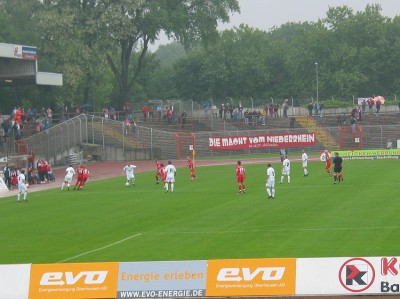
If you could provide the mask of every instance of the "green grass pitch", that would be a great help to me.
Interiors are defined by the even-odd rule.
[[[273,165],[278,175],[275,199],[267,199],[265,188],[266,164],[244,164],[247,173],[245,194],[238,194],[235,178],[235,165],[196,168],[199,180],[190,182],[188,169],[179,167],[176,180],[175,192],[164,193],[161,185],[154,185],[154,172],[136,173],[136,187],[126,188],[124,177],[90,182],[83,191],[62,191],[58,188],[29,194],[27,203],[17,203],[15,196],[0,199],[0,264],[117,261],[152,261],[286,257],[319,257],[394,256],[399,254],[400,242],[400,210],[398,160],[370,160],[366,161],[343,161],[344,182],[334,186],[332,177],[327,176],[322,162],[311,162],[309,166],[310,176],[303,178],[301,163],[291,163],[291,184],[279,184],[281,167],[278,162]]]

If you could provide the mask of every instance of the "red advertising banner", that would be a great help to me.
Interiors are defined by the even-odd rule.
[[[214,150],[241,150],[261,148],[281,148],[294,147],[311,146],[316,144],[316,139],[315,133],[292,133],[288,134],[269,134],[253,136],[235,136],[213,137],[209,137],[209,149]]]

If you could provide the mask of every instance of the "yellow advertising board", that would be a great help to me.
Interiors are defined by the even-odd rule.
[[[209,260],[208,263],[206,289],[206,296],[243,296],[266,295],[293,295],[295,292],[296,266],[296,259],[292,258],[284,258],[280,259],[253,259],[231,260]]]
[[[117,290],[117,285],[118,269],[119,263],[86,263],[74,264],[34,264],[31,268],[31,274],[29,295],[29,299],[46,299],[55,298],[59,299],[88,298],[115,298]]]

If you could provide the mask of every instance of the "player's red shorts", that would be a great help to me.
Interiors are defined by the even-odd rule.
[[[243,183],[244,181],[244,175],[237,175],[237,182],[239,183]]]
[[[326,167],[324,168],[329,169],[331,166],[331,160],[330,159],[326,161]]]

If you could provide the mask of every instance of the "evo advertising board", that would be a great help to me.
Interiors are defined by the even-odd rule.
[[[275,259],[270,259],[208,260],[206,296],[236,296],[257,296],[280,295],[293,295],[295,291],[296,259],[292,258],[279,258]]]
[[[18,264],[16,265],[0,265],[0,298],[5,299],[28,299],[29,287],[30,272],[31,266],[30,264]]]
[[[343,257],[339,258],[321,258],[297,259],[296,273],[296,295],[359,295],[368,294],[391,295],[400,293],[400,257],[358,257],[348,258]]]
[[[120,263],[119,269],[117,298],[167,298],[190,297],[205,297],[207,261],[167,261],[165,262],[140,262]]]
[[[118,267],[119,263],[72,263],[70,264],[34,264],[31,268],[31,274],[29,295],[29,299],[68,299],[83,298],[87,299],[94,298],[115,298],[117,290],[117,283]]]

